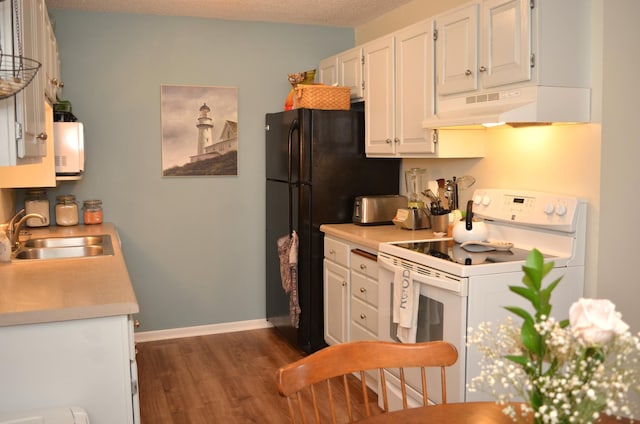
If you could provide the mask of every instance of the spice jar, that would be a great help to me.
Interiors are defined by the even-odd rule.
[[[75,200],[75,195],[58,195],[56,199],[55,213],[56,217],[56,224],[60,226],[70,226],[77,225],[79,221],[78,206]]]
[[[42,215],[46,219],[43,221],[38,218],[28,218],[25,224],[29,227],[41,227],[50,225],[49,205],[49,201],[46,194],[46,190],[42,189],[31,189],[26,192],[25,203],[25,210],[26,214],[35,213]]]
[[[84,224],[88,225],[97,224],[102,224],[103,220],[102,200],[95,200],[85,200],[83,203],[83,216]]]

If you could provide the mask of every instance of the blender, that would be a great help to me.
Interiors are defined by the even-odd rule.
[[[424,203],[421,199],[422,192],[426,189],[426,169],[418,168],[412,168],[405,171],[405,184],[408,200],[408,207],[404,208],[398,209],[396,215],[393,219],[394,224],[402,228],[411,230],[424,229],[430,228],[430,220],[425,207]]]

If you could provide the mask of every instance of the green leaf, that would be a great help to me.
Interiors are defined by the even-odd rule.
[[[528,369],[528,366],[529,360],[527,357],[523,356],[509,355],[504,355],[505,359],[507,359],[517,364],[522,366],[523,368]]]
[[[552,308],[550,301],[551,295],[553,291],[559,283],[563,277],[559,277],[550,284],[544,289],[540,293],[540,297],[541,305],[544,306],[540,312],[548,316],[550,315]]]
[[[541,338],[535,329],[533,321],[527,321],[529,320],[523,322],[521,332],[521,340],[523,344],[530,352],[540,355],[541,343]]]
[[[542,405],[544,397],[543,396],[537,388],[534,388],[531,392],[530,398],[531,406],[534,410],[538,410],[538,408]]]
[[[565,319],[559,322],[560,328],[566,328],[570,323],[571,322],[567,319]]]
[[[538,297],[536,291],[525,287],[515,286],[509,286],[510,291],[511,291],[530,301],[533,304],[537,303]]]
[[[509,306],[511,307],[505,307],[505,309],[524,319],[525,320],[533,321],[533,317],[525,310],[519,307]]]
[[[530,282],[536,289],[540,289],[540,283],[543,277],[544,266],[543,257],[540,251],[533,249],[527,256],[523,270],[525,274],[530,280]]]

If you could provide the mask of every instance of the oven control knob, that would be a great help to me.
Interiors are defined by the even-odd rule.
[[[478,194],[474,196],[473,201],[475,205],[479,205],[482,201],[482,198],[484,198],[480,195]]]
[[[491,203],[491,199],[489,195],[484,195],[482,199],[482,204],[483,206],[487,206]]]
[[[550,215],[554,213],[555,208],[553,204],[550,203],[545,206],[544,211],[545,214]]]
[[[567,207],[565,205],[561,204],[559,204],[556,209],[556,213],[558,216],[562,216],[566,215],[567,211]]]

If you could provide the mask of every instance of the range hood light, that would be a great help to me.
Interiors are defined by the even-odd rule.
[[[487,122],[487,123],[480,124],[486,128],[490,128],[500,126],[505,125],[505,122],[495,122],[491,123]]]

